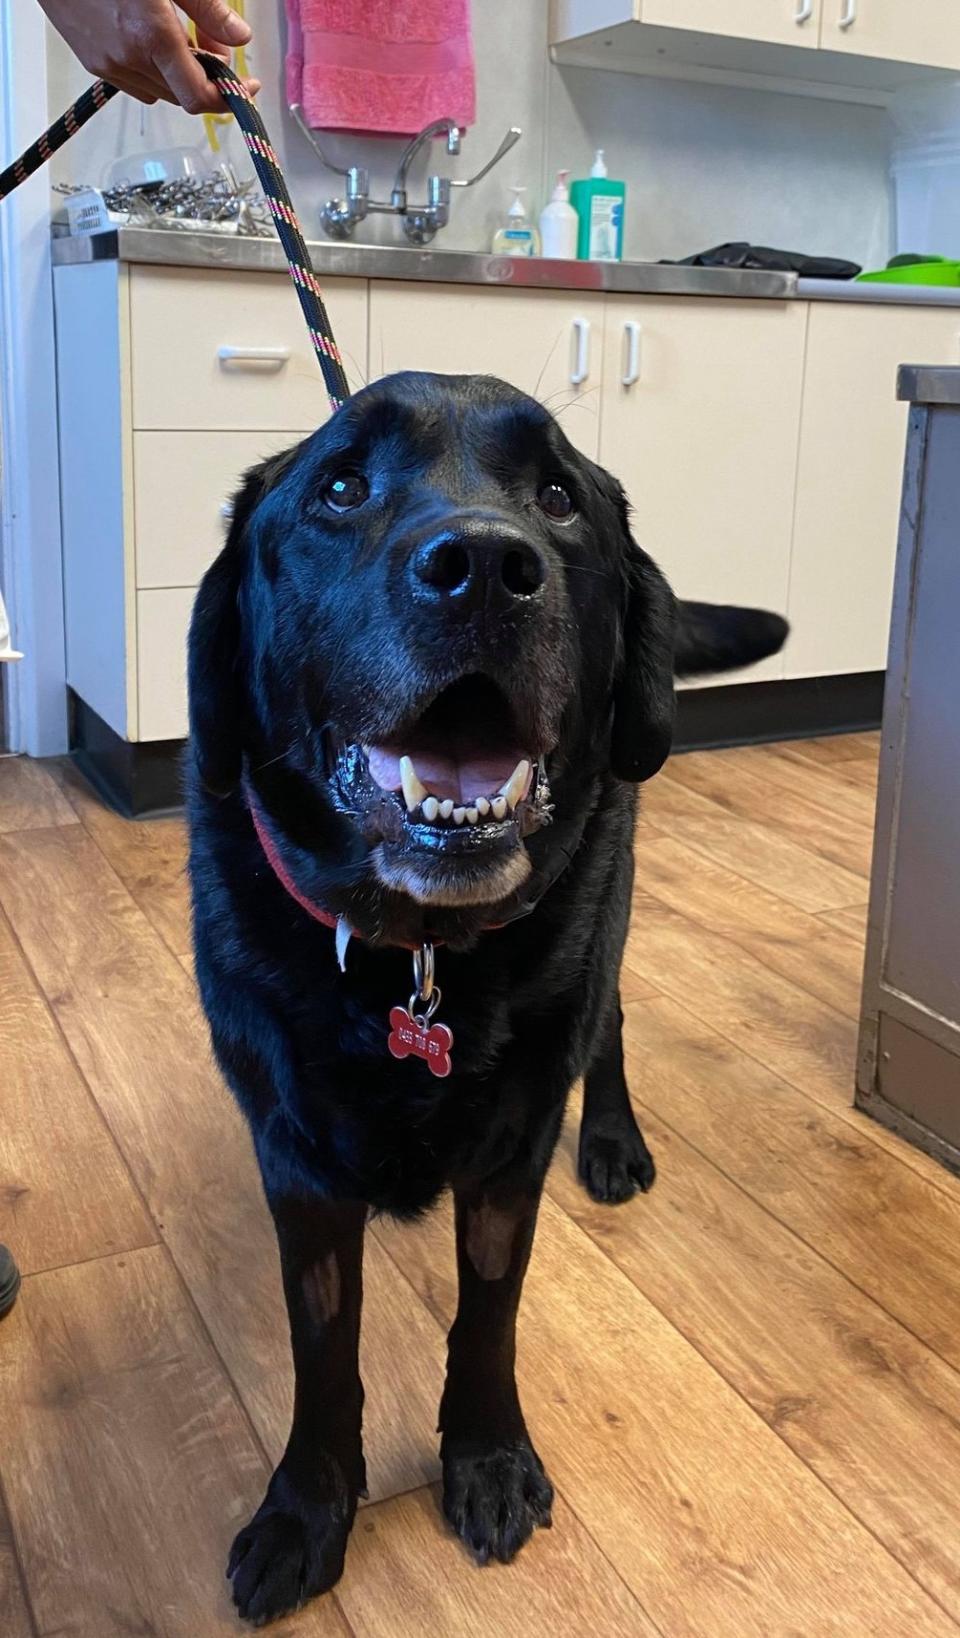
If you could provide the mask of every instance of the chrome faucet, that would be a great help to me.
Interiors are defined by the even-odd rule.
[[[401,156],[389,203],[372,199],[369,192],[369,172],[363,167],[344,167],[334,164],[323,151],[315,134],[305,122],[299,105],[291,103],[289,112],[325,167],[347,179],[344,197],[328,200],[321,209],[321,222],[328,236],[337,239],[348,239],[370,212],[399,215],[407,240],[416,245],[426,245],[449,220],[452,189],[470,187],[487,175],[522,136],[521,127],[510,127],[492,158],[472,178],[458,179],[432,174],[427,178],[427,199],[423,205],[410,205],[407,195],[407,179],[410,167],[419,150],[436,136],[445,133],[447,153],[453,157],[460,153],[461,139],[459,127],[453,119],[443,118],[431,122],[408,143]]]

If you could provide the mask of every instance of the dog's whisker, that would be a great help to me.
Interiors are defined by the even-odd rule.
[[[563,329],[559,330],[542,366],[535,385],[532,396],[539,401],[540,388],[545,374],[552,360],[563,334]]]

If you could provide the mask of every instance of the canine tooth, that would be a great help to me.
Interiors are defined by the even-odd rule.
[[[493,815],[498,821],[502,821],[506,817],[507,811],[507,801],[504,796],[500,795],[492,800],[491,807]]]
[[[453,813],[455,804],[452,799],[445,799],[440,804],[439,811],[442,818],[449,819]]]
[[[486,817],[490,811],[490,802],[485,797],[479,797],[476,801],[475,805],[478,812],[482,817]]]
[[[479,812],[477,806],[473,806],[466,809],[466,821],[472,825],[477,823],[479,816]]]
[[[463,824],[466,817],[466,811],[463,806],[453,807],[452,816],[455,824],[459,825]]]
[[[438,816],[440,804],[435,797],[429,796],[422,803],[422,811],[424,819],[428,822],[433,823]]]
[[[421,782],[416,774],[412,760],[407,754],[400,758],[399,767],[403,794],[408,813],[412,812],[428,795],[427,789]]]
[[[514,810],[523,795],[531,769],[531,764],[525,759],[519,762],[510,778],[501,788],[500,794],[505,797],[511,810]]]

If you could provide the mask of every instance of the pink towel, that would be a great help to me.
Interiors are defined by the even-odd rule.
[[[475,120],[475,73],[470,29],[469,0],[286,0],[288,27],[286,83],[288,101],[300,103],[307,123],[316,129],[348,129],[372,133],[413,134],[434,119],[448,115],[464,128]]]

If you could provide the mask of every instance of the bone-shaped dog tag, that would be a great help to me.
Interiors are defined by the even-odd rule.
[[[452,1070],[451,1053],[453,1033],[445,1024],[429,1023],[425,1018],[411,1014],[405,1007],[398,1005],[391,1009],[389,1020],[391,1028],[387,1044],[392,1055],[400,1060],[413,1055],[424,1060],[434,1075],[444,1079]]]

